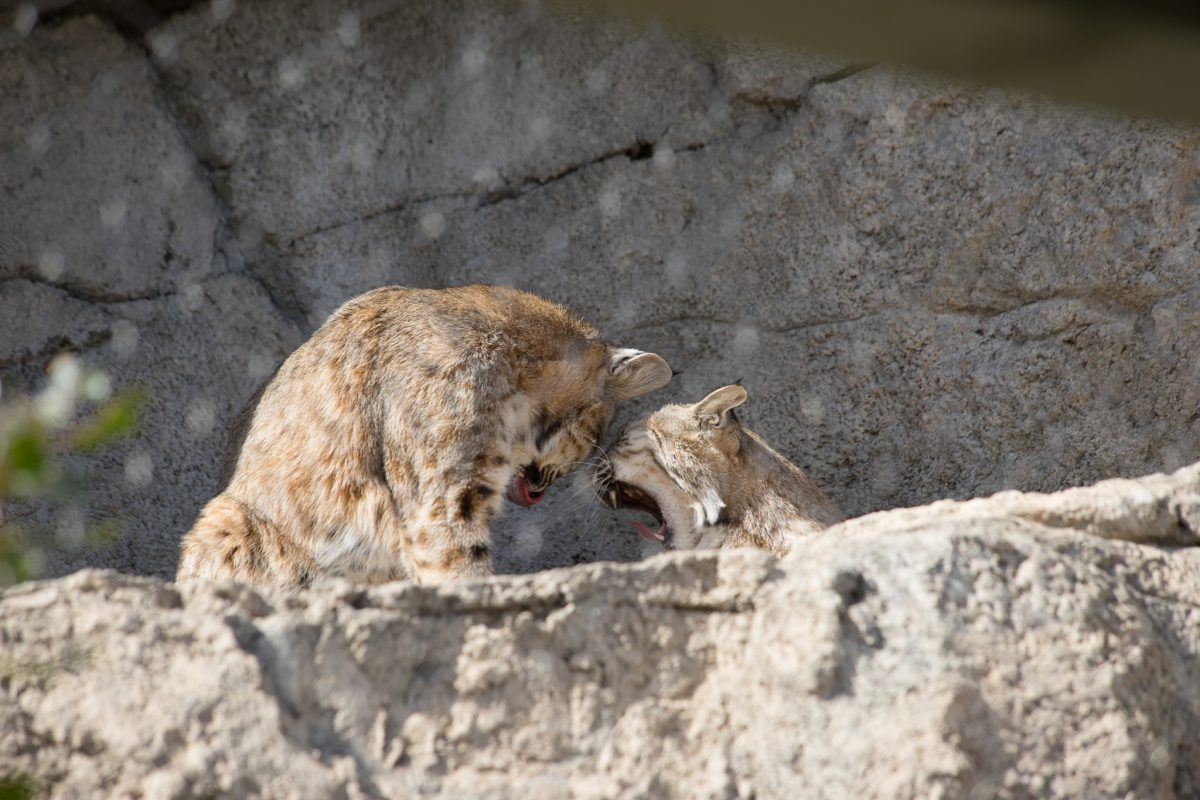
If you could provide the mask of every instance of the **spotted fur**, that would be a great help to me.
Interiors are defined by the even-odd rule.
[[[593,329],[553,303],[516,289],[473,286],[442,290],[378,289],[347,302],[281,366],[244,417],[226,488],[205,507],[183,542],[177,579],[231,578],[254,584],[298,588],[325,574],[370,583],[410,577],[424,584],[491,573],[489,531],[507,490],[518,478],[539,492],[588,457],[618,403],[666,385],[671,368],[657,355],[607,346]]]

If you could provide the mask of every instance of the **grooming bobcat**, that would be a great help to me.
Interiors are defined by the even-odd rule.
[[[177,579],[231,578],[259,585],[305,587],[318,575],[337,575],[363,583],[408,577],[425,584],[490,573],[489,528],[505,494],[518,505],[532,506],[555,479],[569,472],[593,450],[617,403],[667,385],[672,372],[661,356],[605,345],[594,330],[559,306],[521,290],[476,285],[439,291],[383,287],[348,301],[281,365],[253,409],[227,488],[207,504],[183,542]]]
[[[624,430],[608,454],[608,460],[592,474],[600,499],[612,508],[633,507],[650,513],[658,524],[657,530],[637,521],[632,525],[643,537],[675,549],[710,549],[726,547],[754,547],[784,555],[798,536],[821,530],[845,518],[838,508],[805,474],[738,421],[733,410],[748,398],[745,388],[735,385],[719,388],[694,405],[669,405]]]

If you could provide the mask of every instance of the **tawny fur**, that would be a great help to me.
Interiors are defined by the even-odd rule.
[[[614,348],[601,341],[596,331],[558,306],[528,293],[499,287],[471,286],[444,290],[378,289],[347,302],[285,361],[238,424],[245,431],[225,488],[204,509],[183,542],[177,579],[230,578],[260,585],[303,587],[319,576],[334,575],[365,583],[410,578],[426,583],[490,573],[489,528],[502,506],[505,490],[523,475],[530,489],[541,490],[588,457],[619,401],[662,387],[670,378],[670,368],[656,355]]]
[[[614,480],[648,493],[658,505],[667,526],[667,546],[676,549],[704,549],[750,547],[785,555],[796,538],[825,528],[846,518],[833,502],[799,469],[738,421],[732,410],[748,398],[742,386],[725,386],[693,405],[669,405],[625,429],[609,452],[607,461],[592,474],[599,497],[614,506]]]

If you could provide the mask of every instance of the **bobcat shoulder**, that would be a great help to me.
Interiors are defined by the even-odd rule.
[[[594,447],[618,403],[666,385],[672,371],[659,355],[608,346],[594,330],[558,305],[518,290],[485,285],[438,290],[383,287],[348,301],[281,365],[246,420],[244,437],[227,485],[203,510],[182,543],[177,579],[230,578],[261,585],[302,587],[323,574],[369,583],[408,577],[424,583],[490,573],[489,528],[505,496],[524,507],[536,503],[551,483],[583,460]]]
[[[635,521],[634,528],[646,538],[676,549],[705,549],[727,547],[753,547],[785,555],[797,536],[821,530],[845,518],[835,504],[799,469],[739,422],[733,410],[747,399],[746,389],[738,385],[721,387],[694,405],[669,405],[625,429],[592,477],[600,499],[612,508],[631,507],[648,512],[657,522],[656,529]]]

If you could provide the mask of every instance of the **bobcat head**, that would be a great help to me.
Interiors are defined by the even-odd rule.
[[[636,508],[648,513],[654,520],[655,528],[639,521],[632,525],[644,538],[678,549],[753,547],[781,554],[786,553],[797,536],[821,530],[844,518],[837,506],[799,469],[738,421],[733,409],[747,401],[747,391],[738,384],[717,389],[695,405],[669,405],[622,431],[604,464],[592,472],[593,483],[602,501],[613,508]]]
[[[669,405],[622,430],[606,461],[593,475],[601,500],[613,508],[632,507],[648,512],[654,519],[656,528],[637,521],[632,526],[644,537],[678,549],[690,549],[700,546],[705,529],[723,522],[722,514],[726,507],[725,490],[738,472],[741,428],[732,410],[746,401],[748,392],[737,384],[717,389],[698,403],[689,405]]]
[[[530,395],[540,400],[532,435],[532,449],[528,462],[519,468],[508,488],[508,498],[519,505],[530,506],[540,501],[547,488],[558,478],[571,472],[589,456],[596,447],[617,406],[623,402],[663,387],[671,380],[672,372],[666,361],[656,354],[633,349],[592,346],[586,352],[557,360],[538,377],[539,387],[531,387]]]

